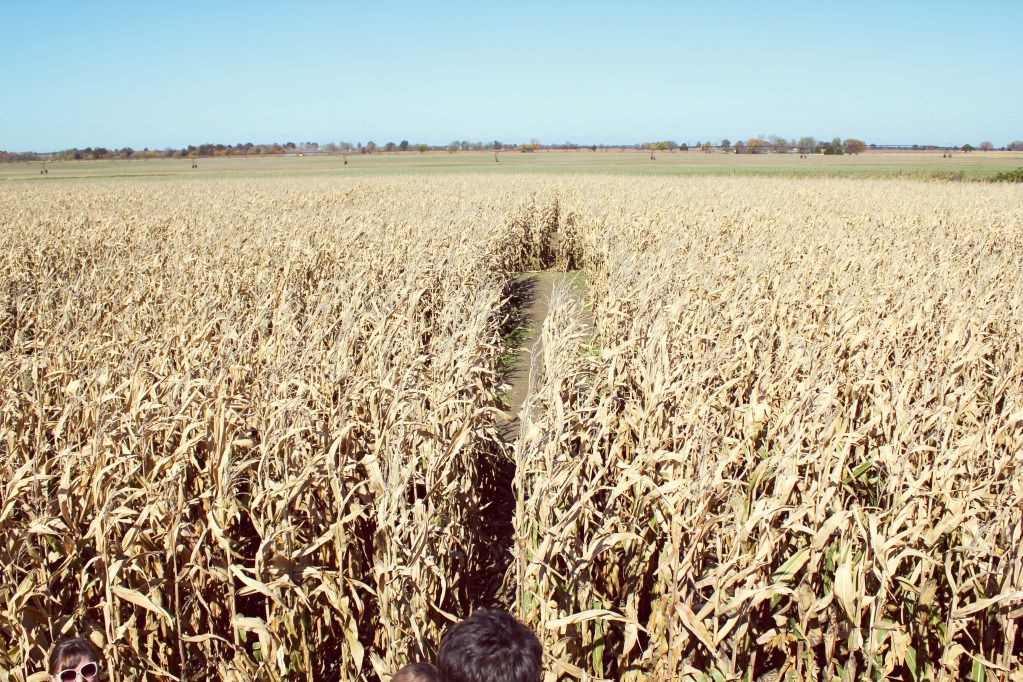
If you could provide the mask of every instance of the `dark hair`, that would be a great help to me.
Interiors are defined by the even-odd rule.
[[[437,669],[431,663],[421,662],[408,665],[397,671],[391,679],[391,682],[438,682],[439,676]]]
[[[88,658],[99,664],[99,656],[96,649],[88,640],[78,637],[60,640],[54,645],[49,656],[49,674],[54,675],[76,660],[83,658]]]
[[[441,682],[537,682],[541,679],[542,649],[536,635],[506,612],[486,609],[474,612],[471,617],[453,626],[445,635],[440,645],[438,666]]]

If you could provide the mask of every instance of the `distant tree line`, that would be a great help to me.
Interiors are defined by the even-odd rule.
[[[374,142],[293,142],[256,144],[249,142],[230,145],[209,143],[178,148],[148,149],[136,150],[130,147],[115,149],[100,147],[73,148],[50,153],[0,151],[0,162],[23,162],[61,160],[94,160],[223,157],[299,154],[329,154],[424,153],[428,151],[445,151],[450,152],[515,150],[523,152],[588,149],[594,151],[636,149],[649,151],[652,157],[657,151],[683,151],[698,150],[706,153],[719,152],[743,154],[786,153],[836,155],[858,154],[868,149],[894,149],[974,152],[978,151],[1023,151],[1023,141],[1017,140],[997,149],[990,141],[982,141],[975,147],[971,144],[954,147],[931,145],[869,145],[855,138],[834,138],[830,141],[820,141],[810,137],[788,139],[774,135],[763,135],[733,142],[727,138],[717,142],[701,141],[691,144],[671,140],[651,141],[629,145],[590,144],[582,145],[570,142],[543,144],[535,138],[523,143],[505,143],[498,140],[485,141],[454,140],[446,145],[389,141],[381,145]]]
[[[960,151],[964,152],[1001,150],[1002,151],[1023,151],[1023,141],[1014,141],[998,149],[989,141],[983,141],[976,147],[970,144],[954,147],[934,145],[887,145],[867,144],[861,140],[854,138],[843,139],[836,137],[830,141],[818,140],[812,137],[794,138],[790,140],[778,135],[753,137],[733,142],[727,137],[719,142],[707,141],[698,141],[694,144],[680,143],[671,140],[647,142],[633,145],[633,148],[647,150],[652,153],[658,151],[681,151],[698,150],[708,153],[719,152],[742,154],[787,153],[837,155],[852,155],[861,153],[868,150]],[[603,144],[598,148],[606,148]]]
[[[681,151],[698,150],[706,153],[719,152],[742,154],[790,153],[836,155],[847,154],[857,154],[866,150],[867,145],[860,140],[852,138],[842,139],[836,137],[831,141],[818,141],[810,136],[791,140],[775,135],[750,138],[733,142],[727,137],[719,142],[707,141],[698,141],[692,145],[670,141],[645,142],[634,147],[652,151]]]
[[[819,141],[812,137],[805,137],[790,140],[776,135],[747,138],[733,142],[726,138],[717,143],[710,141],[699,141],[692,145],[684,143],[680,145],[672,141],[648,142],[638,146],[651,150],[678,150],[682,151],[697,150],[707,153],[719,152],[743,154],[787,153],[838,155],[863,153],[868,147],[863,141],[853,138],[842,139],[837,137],[830,141]]]
[[[41,155],[33,152],[9,152],[0,150],[0,162],[17,162],[38,161],[42,160]]]
[[[136,150],[130,147],[115,149],[108,149],[103,147],[71,148],[54,153],[52,157],[59,160],[98,160],[121,159],[181,158],[274,155],[294,153],[308,153],[318,151],[319,144],[314,142],[297,143],[292,142],[280,143],[256,144],[249,142],[231,145],[208,143],[177,148],[150,149]]]
[[[518,145],[495,142],[455,142],[449,145],[431,145],[424,143],[410,143],[407,139],[396,143],[392,141],[379,145],[373,141],[352,143],[347,141],[323,143],[311,142],[298,143],[292,142],[255,144],[250,142],[231,145],[209,143],[178,148],[149,149],[137,150],[130,147],[111,149],[101,147],[73,148],[43,155],[32,153],[13,154],[1,152],[0,160],[25,161],[50,159],[59,160],[90,160],[222,157],[299,154],[370,154],[382,152],[411,152],[420,153],[442,150],[467,151],[513,149]]]

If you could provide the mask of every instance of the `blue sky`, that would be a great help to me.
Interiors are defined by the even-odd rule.
[[[683,141],[739,139],[762,134],[857,137],[874,143],[1003,144],[1023,137],[1023,38],[1023,2],[614,2],[226,2],[77,2],[0,0],[0,149],[46,151],[77,146],[158,148],[206,142],[399,141],[446,143],[454,139],[628,144],[657,138]]]

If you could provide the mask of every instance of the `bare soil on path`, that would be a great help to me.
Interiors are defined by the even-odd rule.
[[[540,340],[555,284],[561,282],[578,283],[580,272],[530,271],[517,275],[511,287],[507,309],[508,318],[504,324],[506,351],[501,364],[507,389],[505,394],[504,407],[507,419],[498,429],[508,455],[514,450],[521,431],[521,411],[529,395],[531,372],[534,354],[540,351]],[[508,457],[495,466],[493,478],[485,496],[489,501],[485,537],[495,547],[506,547],[509,551],[499,554],[494,565],[480,573],[477,606],[508,608],[510,596],[509,586],[505,581],[510,560],[515,500],[512,484],[515,474],[514,458]]]
[[[514,360],[506,379],[510,386],[507,401],[507,410],[511,418],[504,430],[505,440],[509,442],[517,440],[520,424],[519,414],[528,395],[531,363],[534,350],[541,333],[543,323],[547,315],[554,283],[561,273],[539,272],[529,272],[522,275],[518,283],[519,287],[515,294],[518,313],[514,323],[521,334],[520,338],[516,339],[518,346]]]

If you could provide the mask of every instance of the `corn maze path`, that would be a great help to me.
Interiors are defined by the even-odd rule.
[[[511,443],[517,439],[520,426],[520,412],[528,395],[531,362],[548,310],[554,283],[558,273],[537,272],[523,273],[521,280],[521,304],[519,324],[525,328],[525,332],[517,349],[517,356],[507,378],[509,384],[507,409],[509,421],[504,432],[505,440]]]
[[[580,271],[563,272],[549,271],[532,271],[521,274],[518,283],[518,317],[516,322],[524,331],[515,348],[515,360],[506,377],[509,388],[507,394],[507,407],[508,422],[502,430],[502,435],[506,443],[513,447],[518,437],[521,424],[520,414],[529,393],[531,368],[533,355],[540,350],[538,345],[544,321],[547,316],[555,283],[564,282],[569,284],[578,283],[582,277]],[[586,319],[592,333],[592,320]],[[580,291],[573,289],[577,295],[581,295]]]

